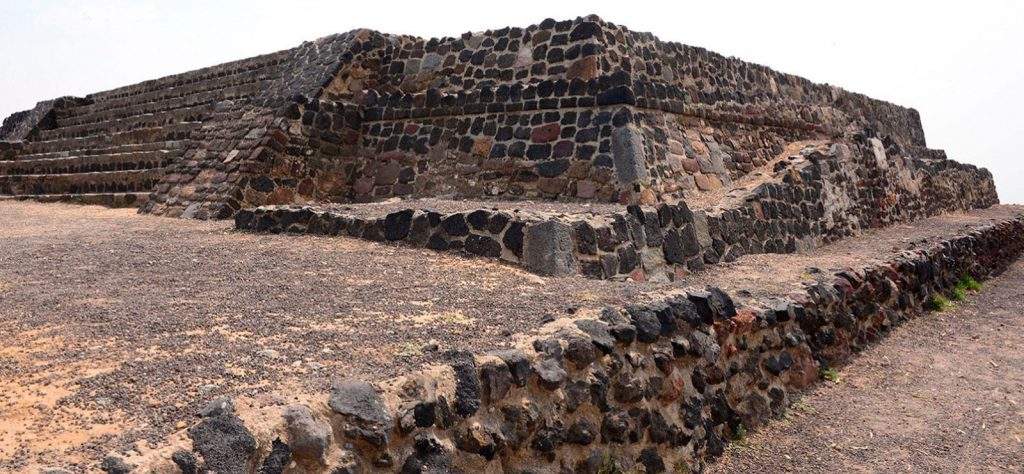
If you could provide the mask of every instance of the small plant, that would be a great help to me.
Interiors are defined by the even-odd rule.
[[[964,274],[959,281],[956,286],[957,288],[961,288],[965,290],[975,292],[980,291],[982,287],[981,283],[976,280],[968,274]]]
[[[951,304],[950,300],[944,296],[940,294],[933,294],[927,301],[925,305],[927,309],[934,311],[941,312],[945,310],[950,308]]]
[[[736,428],[734,429],[732,438],[735,443],[741,443],[745,442],[747,431],[746,427],[742,424],[738,424]]]
[[[961,288],[958,284],[957,286],[953,288],[950,294],[950,299],[953,301],[964,301],[966,298],[966,288]]]
[[[839,383],[841,377],[838,371],[834,368],[828,367],[821,370],[820,374],[823,379],[830,381],[834,383]]]

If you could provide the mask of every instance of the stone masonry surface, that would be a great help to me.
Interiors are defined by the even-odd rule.
[[[669,281],[720,262],[731,262],[743,254],[788,253],[817,246],[865,230],[946,212],[989,206],[998,202],[988,172],[949,161],[916,160],[887,154],[880,139],[858,136],[859,142],[852,149],[844,143],[808,142],[799,152],[773,162],[773,171],[759,178],[755,187],[740,179],[730,193],[714,201],[712,208],[692,210],[683,202],[647,207],[632,205],[620,211],[608,206],[546,205],[545,210],[533,211],[534,205],[509,203],[499,209],[481,202],[475,210],[466,202],[458,212],[437,212],[438,200],[404,202],[407,207],[393,210],[402,203],[363,206],[369,210],[380,209],[379,215],[351,215],[359,206],[345,206],[340,210],[307,207],[263,207],[236,213],[236,228],[256,231],[346,235],[376,241],[400,242],[436,250],[457,250],[518,265],[534,272],[549,275],[582,274],[591,278]]]
[[[548,20],[524,28],[512,27],[446,38],[426,39],[361,30],[327,37],[287,50],[76,98],[54,99],[8,117],[0,128],[0,194],[50,200],[70,199],[138,205],[146,212],[197,218],[227,218],[244,208],[270,204],[376,201],[396,197],[536,199],[644,204],[676,203],[718,190],[763,167],[796,140],[834,140],[854,150],[876,136],[888,156],[949,168],[960,167],[938,150],[927,150],[918,112],[693,47],[663,41],[592,16],[563,21]],[[960,176],[959,187],[992,189],[990,175]]]

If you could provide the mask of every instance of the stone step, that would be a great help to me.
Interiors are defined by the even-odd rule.
[[[170,94],[153,100],[116,104],[105,103],[104,109],[93,112],[82,112],[83,107],[74,107],[70,110],[64,111],[58,116],[57,121],[60,127],[69,127],[99,122],[106,120],[120,119],[143,114],[153,114],[181,109],[185,107],[207,104],[223,100],[236,100],[254,95],[266,84],[266,80],[227,85],[207,90],[176,94]]]
[[[149,198],[149,192],[129,192],[127,193],[95,193],[73,194],[43,194],[29,195],[7,196],[0,195],[0,201],[29,200],[33,200],[41,202],[64,202],[76,204],[91,205],[100,205],[117,208],[126,207],[138,207],[146,203]]]
[[[192,131],[202,126],[202,122],[183,122],[169,125],[141,128],[123,132],[82,137],[65,138],[25,143],[25,154],[47,153],[96,148],[100,148],[123,145],[164,141],[178,141],[187,139]]]
[[[211,107],[208,103],[171,110],[166,112],[141,114],[121,119],[112,119],[86,124],[40,131],[37,139],[41,141],[65,138],[85,137],[100,134],[105,134],[125,132],[142,128],[158,127],[170,124],[184,122],[200,122],[209,114]]]
[[[266,55],[180,74],[173,75],[107,91],[88,95],[90,98],[97,102],[134,97],[151,92],[176,87],[181,87],[191,84],[218,79],[254,70],[275,67],[287,58],[287,50]]]
[[[148,192],[164,173],[160,167],[151,169],[119,171],[61,174],[40,174],[32,175],[0,176],[0,194],[5,195],[81,194],[98,193]]]
[[[125,153],[132,153],[154,151],[167,151],[176,152],[184,150],[188,144],[188,140],[168,140],[145,143],[134,143],[112,146],[63,150],[49,152],[17,154],[14,161],[40,160],[60,158],[82,157],[96,155],[109,155]]]
[[[0,175],[65,174],[112,171],[136,170],[165,167],[181,154],[179,150],[157,150],[153,151],[87,155],[36,159],[21,159],[14,161],[0,162]]]

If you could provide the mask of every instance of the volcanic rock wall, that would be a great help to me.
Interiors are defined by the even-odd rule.
[[[925,146],[917,112],[688,46],[664,42],[590,17],[565,22],[546,21],[538,25],[431,40],[401,37],[376,56],[344,66],[325,95],[363,107],[363,137],[359,155],[351,158],[349,183],[340,200],[365,201],[395,196],[437,196],[570,199],[649,204],[683,198],[687,191],[714,190],[763,164],[789,141],[842,135],[851,128],[871,128],[910,148]]]
[[[214,403],[188,432],[192,446],[170,457],[183,470],[197,466],[222,472],[248,472],[290,465],[312,472],[636,472],[698,472],[708,459],[721,454],[727,441],[783,412],[797,393],[819,379],[821,370],[840,363],[906,319],[922,314],[932,296],[948,291],[966,274],[981,279],[998,273],[1024,252],[1024,217],[1020,216],[957,235],[864,267],[821,274],[801,291],[762,299],[731,295],[715,288],[682,291],[653,302],[555,320],[514,349],[475,354],[453,353],[450,364],[375,384],[350,379],[339,381],[323,400],[266,413],[257,429],[246,425],[225,401]],[[169,463],[164,459],[139,460],[140,466],[149,463]]]
[[[920,159],[902,155],[895,142],[886,149],[881,139],[860,134],[847,141],[817,144],[775,163],[772,175],[750,190],[720,198],[711,209],[691,209],[685,203],[632,206],[621,212],[582,214],[508,211],[483,208],[451,213],[409,208],[374,217],[345,216],[344,212],[302,207],[263,207],[236,213],[236,228],[256,231],[348,235],[376,241],[400,242],[441,251],[456,250],[483,257],[503,260],[545,275],[581,274],[598,279],[670,280],[721,262],[730,262],[745,254],[786,253],[816,247],[870,228],[878,228],[948,212],[963,211],[998,203],[989,172],[947,160]]]
[[[640,204],[671,203],[721,188],[761,167],[793,140],[836,139],[861,130],[882,136],[912,156],[942,156],[926,149],[918,112],[690,46],[663,42],[592,16],[430,40],[361,30],[325,38],[288,50],[79,98],[57,99],[8,118],[0,130],[3,140],[25,142],[15,160],[38,162],[56,157],[101,164],[103,175],[0,168],[0,193],[27,196],[67,196],[84,193],[129,193],[146,202],[142,211],[199,218],[229,217],[243,207],[320,201],[361,202],[394,197],[428,197],[572,200]],[[161,152],[163,160],[123,163],[124,153]]]

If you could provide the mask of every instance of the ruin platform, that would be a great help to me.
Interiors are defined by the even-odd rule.
[[[0,407],[6,421],[0,434],[0,468],[15,470],[41,466],[91,468],[111,451],[139,462],[169,462],[171,451],[193,444],[183,430],[211,398],[234,396],[236,408],[258,440],[258,458],[266,455],[275,428],[267,413],[287,405],[323,406],[322,395],[336,379],[354,377],[379,383],[453,363],[461,357],[514,347],[568,319],[597,318],[603,309],[652,304],[688,288],[719,287],[732,296],[737,307],[752,306],[805,289],[809,281],[826,280],[842,267],[862,268],[897,259],[905,249],[924,249],[995,223],[1021,218],[1024,207],[1004,206],[942,216],[879,230],[807,252],[787,255],[748,255],[708,273],[692,275],[670,284],[600,281],[578,277],[546,278],[490,261],[344,238],[251,235],[232,231],[230,223],[171,220],[139,215],[127,210],[3,201],[0,205],[2,247],[0,285],[4,305],[0,318],[10,337],[2,353],[5,393],[11,394]],[[399,465],[408,454],[403,447],[392,454]]]

